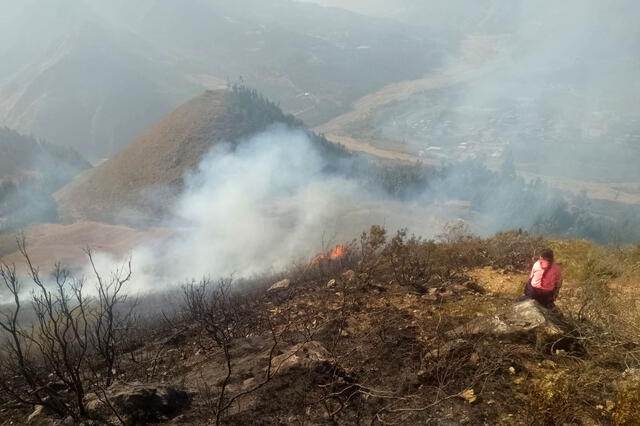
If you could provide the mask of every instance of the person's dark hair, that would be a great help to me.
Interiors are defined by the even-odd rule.
[[[554,262],[554,251],[548,248],[544,248],[540,253],[540,257],[552,263]]]

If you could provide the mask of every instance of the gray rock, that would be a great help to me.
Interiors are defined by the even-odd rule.
[[[270,293],[280,291],[289,288],[291,281],[288,279],[283,279],[283,280],[276,282],[266,291]]]
[[[311,341],[295,345],[284,351],[284,353],[273,358],[272,363],[272,369],[279,374],[286,374],[289,370],[296,369],[315,370],[319,367],[329,367],[334,364],[331,360],[331,355],[327,349],[318,341]]]
[[[31,423],[44,416],[45,414],[45,407],[41,405],[36,405],[33,412],[29,415],[26,421],[27,424]]]
[[[494,336],[502,339],[535,341],[537,348],[553,343],[555,349],[565,348],[568,344],[567,339],[572,340],[568,334],[566,325],[557,314],[543,307],[534,300],[528,300],[514,304],[508,311],[498,315],[480,318],[448,332],[449,337],[456,338],[461,336],[485,334]]]

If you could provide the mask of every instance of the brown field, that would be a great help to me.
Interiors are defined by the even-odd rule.
[[[38,225],[28,228],[24,234],[27,244],[27,249],[33,263],[44,272],[52,270],[57,262],[70,267],[81,267],[86,260],[84,251],[87,247],[96,252],[105,252],[119,257],[124,255],[137,246],[147,241],[161,239],[169,236],[169,231],[161,228],[152,228],[145,231],[137,230],[124,226],[116,226],[96,222],[84,221],[71,224],[48,224]],[[5,236],[0,243],[10,253],[0,256],[0,261],[9,264],[14,264],[21,270],[24,266],[24,260],[21,255],[16,249],[13,237]]]

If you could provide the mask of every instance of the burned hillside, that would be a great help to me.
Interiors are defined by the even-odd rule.
[[[502,233],[486,240],[472,236],[461,226],[450,226],[435,242],[400,233],[389,235],[377,225],[358,239],[310,263],[297,265],[279,274],[246,280],[208,279],[185,284],[180,292],[141,299],[137,312],[116,292],[128,284],[126,267],[114,281],[103,281],[111,298],[85,298],[82,320],[71,320],[55,292],[34,294],[51,295],[55,309],[36,304],[67,332],[62,360],[72,361],[52,370],[54,360],[43,356],[63,343],[49,331],[51,321],[36,321],[36,328],[16,333],[17,342],[46,342],[23,355],[29,369],[17,369],[16,351],[2,352],[4,394],[0,402],[9,422],[23,423],[36,406],[30,424],[78,423],[91,424],[352,424],[456,424],[549,425],[636,424],[638,378],[637,283],[638,248],[614,250],[579,241],[548,241],[520,232]],[[533,255],[546,244],[556,248],[567,277],[556,312],[548,311],[532,302],[516,302]],[[101,334],[112,356],[104,358],[93,342],[71,332],[79,325],[92,327],[107,312],[116,312],[113,335]],[[3,279],[11,284],[10,268],[3,268]]]

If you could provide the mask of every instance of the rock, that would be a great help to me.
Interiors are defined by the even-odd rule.
[[[459,294],[466,292],[468,290],[466,286],[464,285],[458,284],[454,284],[450,286],[450,288],[454,293]]]
[[[30,423],[40,418],[45,415],[45,407],[41,405],[36,405],[33,412],[28,416],[26,423]]]
[[[107,389],[107,396],[109,401],[121,416],[126,419],[128,424],[138,424],[148,422],[155,422],[171,418],[176,416],[190,405],[191,396],[185,391],[176,387],[164,384],[143,384],[137,383],[115,383]],[[86,400],[86,407],[92,413],[106,409],[105,404],[95,396]]]
[[[242,386],[243,390],[247,390],[252,388],[256,386],[258,382],[257,381],[254,376],[249,378],[245,379],[242,384]]]
[[[332,279],[327,283],[327,287],[330,288],[332,288],[336,286],[337,282],[336,279]]]
[[[279,355],[272,359],[272,369],[279,374],[285,374],[291,370],[298,369],[314,371],[327,371],[332,368],[334,364],[331,359],[331,355],[327,349],[318,341],[311,341],[299,344],[291,347]]]
[[[557,314],[543,307],[534,300],[527,300],[515,304],[508,310],[500,315],[480,318],[448,332],[449,336],[454,338],[467,335],[491,335],[501,339],[534,341],[538,349],[549,345],[555,350],[567,350],[575,353],[582,348],[577,340],[571,337],[566,325]]]
[[[348,270],[342,274],[342,278],[347,282],[351,282],[355,280],[357,276],[356,277],[356,273],[352,270]]]
[[[291,281],[288,279],[284,279],[282,280],[277,282],[272,285],[267,291],[268,292],[275,292],[283,290],[289,288]]]

